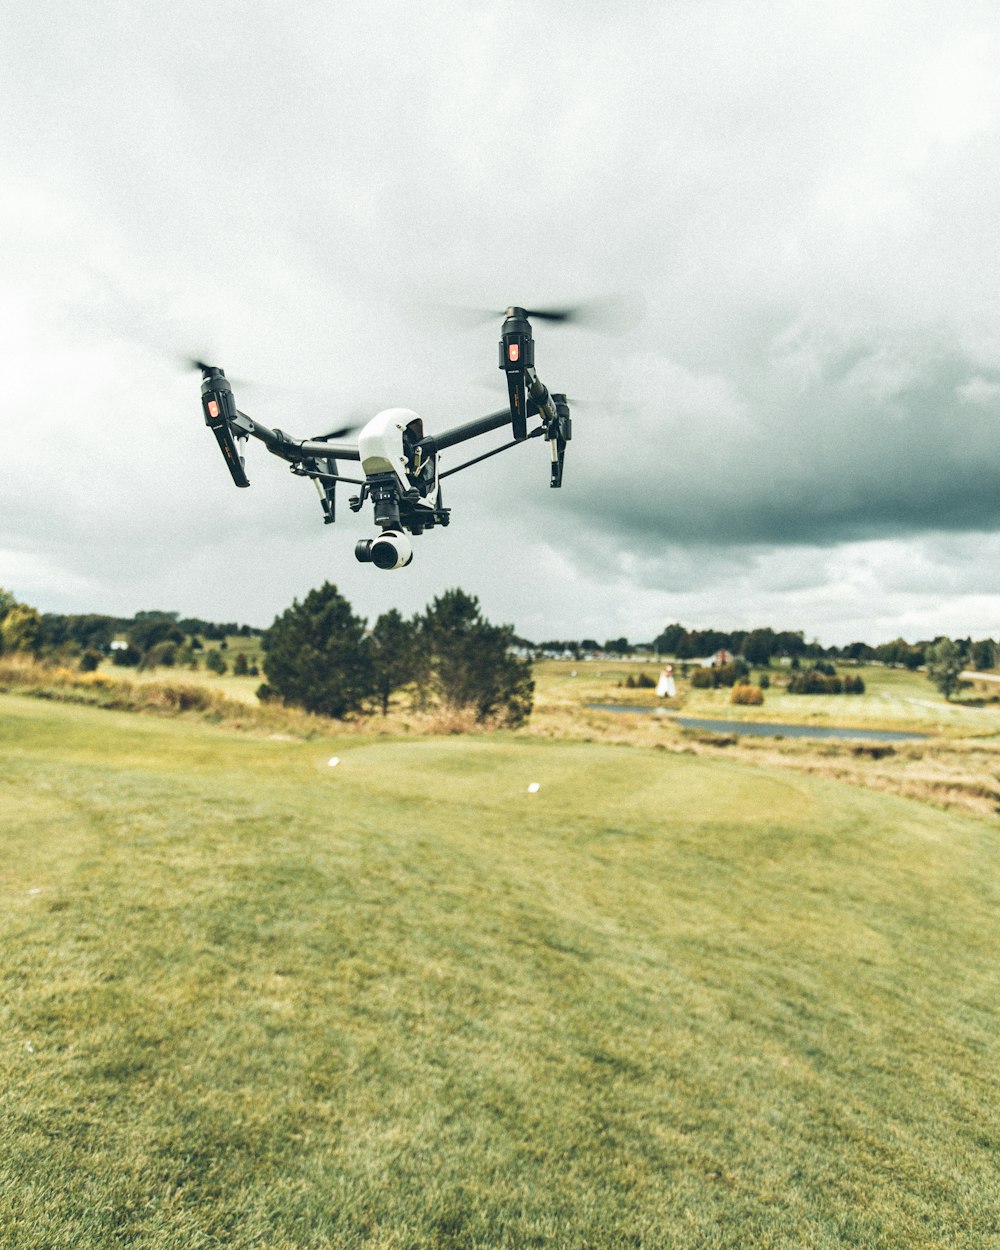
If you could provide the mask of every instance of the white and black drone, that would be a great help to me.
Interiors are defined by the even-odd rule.
[[[530,318],[560,322],[574,321],[577,310],[528,310],[514,305],[506,310],[499,346],[499,366],[506,376],[509,407],[435,435],[425,435],[421,416],[407,408],[389,408],[380,412],[359,429],[356,443],[343,441],[353,428],[347,427],[308,439],[297,439],[278,429],[269,429],[237,408],[233,390],[222,369],[199,361],[190,362],[202,371],[202,403],[205,421],[215,436],[236,486],[249,487],[243,456],[248,436],[260,439],[271,453],[289,462],[293,474],[313,479],[320,497],[325,524],[335,521],[335,489],[338,481],[361,487],[348,503],[355,513],[371,498],[378,535],[357,542],[355,558],[387,570],[402,568],[412,561],[411,536],[449,522],[450,510],[442,506],[441,480],[533,437],[544,437],[550,447],[550,487],[561,487],[566,446],[572,434],[570,411],[565,394],[551,394],[537,375]],[[443,472],[438,469],[439,452],[501,428],[509,422],[514,440]],[[338,470],[339,461],[360,461],[363,479],[344,476]],[[528,419],[537,416],[541,424],[529,431]]]

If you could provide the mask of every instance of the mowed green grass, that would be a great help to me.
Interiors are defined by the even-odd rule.
[[[951,737],[988,736],[1000,733],[1000,704],[986,703],[980,707],[968,701],[970,695],[982,697],[983,689],[966,693],[952,701],[946,701],[924,673],[877,665],[837,666],[839,673],[862,676],[866,689],[862,695],[791,695],[777,684],[764,691],[764,703],[758,707],[733,705],[729,688],[709,689],[692,688],[686,679],[678,678],[679,705],[674,708],[682,714],[715,718],[896,730],[908,730]],[[655,681],[662,666],[656,662],[606,661],[542,661],[535,668],[539,703],[585,705],[588,701],[653,706],[661,703],[652,689],[627,689],[622,683],[643,673]],[[788,670],[777,666],[769,671],[772,680],[786,678]],[[761,670],[754,669],[751,680],[756,684]]]
[[[986,1247],[1000,1245],[997,995],[998,827],[883,795],[718,760],[590,743],[541,742],[513,736],[404,740],[357,737],[318,744],[257,739],[201,725],[3,696],[0,708],[0,1244],[5,1248],[395,1247]]]

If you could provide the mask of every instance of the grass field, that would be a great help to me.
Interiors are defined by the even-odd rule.
[[[1000,1247],[1000,1101],[997,1082],[998,826],[816,777],[688,754],[514,735],[399,739],[354,735],[312,743],[252,737],[202,724],[0,696],[0,1040],[0,1245],[7,1248],[396,1247]]]
[[[762,707],[732,706],[728,689],[694,689],[685,679],[678,679],[678,697],[662,706],[694,716],[868,728],[901,729],[952,737],[1000,734],[1000,704],[960,698],[949,703],[922,673],[873,665],[847,670],[863,677],[867,688],[863,696],[793,696],[774,686],[766,692]],[[543,661],[534,665],[538,711],[570,710],[574,717],[590,702],[633,703],[638,707],[662,704],[653,690],[624,688],[625,679],[643,673],[656,680],[660,665],[611,660],[592,662]],[[106,662],[100,670],[108,676],[140,682],[174,681],[219,690],[230,698],[253,704],[264,675],[237,678],[230,673],[220,676],[202,668],[192,671],[185,668],[123,671]],[[232,661],[241,640],[231,638],[228,656]],[[249,658],[262,663],[260,652]]]
[[[924,732],[942,736],[995,735],[1000,733],[1000,704],[962,698],[946,702],[924,673],[871,665],[841,670],[862,677],[866,687],[863,695],[794,695],[774,685],[766,691],[762,707],[732,706],[729,689],[695,689],[684,679],[678,679],[678,697],[665,705],[693,716]],[[541,703],[578,706],[587,702],[634,703],[640,707],[662,703],[651,689],[627,689],[620,683],[643,672],[655,681],[660,665],[618,661],[579,663],[546,660],[535,667]],[[780,679],[783,671],[775,668],[771,678]]]

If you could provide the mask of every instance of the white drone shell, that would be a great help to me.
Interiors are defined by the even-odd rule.
[[[392,472],[398,479],[403,490],[408,490],[407,464],[403,441],[403,431],[412,421],[420,419],[417,413],[409,409],[399,407],[384,410],[371,419],[360,431],[358,437],[358,448],[363,471],[367,476]]]

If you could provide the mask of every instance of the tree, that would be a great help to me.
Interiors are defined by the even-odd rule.
[[[971,654],[972,662],[976,670],[981,671],[992,669],[996,662],[996,645],[992,639],[983,639],[972,643]]]
[[[40,647],[42,635],[42,617],[36,609],[16,602],[4,615],[0,624],[0,636],[3,652],[17,652],[36,653]]]
[[[771,628],[758,628],[752,630],[744,639],[742,645],[742,656],[749,664],[765,667],[769,665],[776,646],[776,640],[774,632]]]
[[[162,643],[169,642],[179,644],[184,643],[184,634],[173,618],[175,614],[155,612],[145,612],[136,614],[135,622],[127,632],[127,639],[130,646],[144,656]]]
[[[234,660],[233,667],[233,672],[235,676],[243,676],[248,675],[249,667],[246,655],[242,652],[238,652]]]
[[[927,649],[926,655],[928,676],[948,701],[953,693],[964,685],[960,679],[960,674],[964,666],[958,646],[950,638],[942,638]]]
[[[479,722],[495,717],[502,723],[513,726],[522,723],[531,712],[534,688],[530,663],[510,653],[514,635],[512,626],[493,626],[482,616],[477,599],[455,588],[435,599],[420,620],[420,638],[425,668],[418,680],[435,692],[442,702],[454,708],[473,708]]]
[[[390,697],[393,692],[415,680],[418,675],[418,633],[416,623],[403,618],[397,609],[393,608],[378,618],[368,640],[372,655],[375,692],[380,702],[383,715],[387,715]]]
[[[365,621],[354,615],[348,602],[331,583],[325,583],[321,588],[311,591],[301,604],[297,601],[275,620],[263,639],[265,650],[264,670],[270,690],[286,703],[338,719],[358,711],[374,691],[371,655],[364,639]]]
[[[0,587],[0,623],[8,613],[18,602],[13,594]]]
[[[926,657],[925,650],[921,645],[911,646],[907,645],[905,651],[900,652],[900,659],[907,669],[914,671],[925,663]]]
[[[224,674],[227,670],[228,666],[226,661],[218,649],[213,648],[208,651],[205,658],[206,668],[210,671],[220,675]]]
[[[665,627],[663,631],[654,641],[654,647],[659,653],[673,656],[677,653],[677,648],[687,632],[681,624],[675,622]]]

